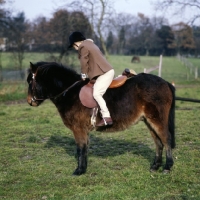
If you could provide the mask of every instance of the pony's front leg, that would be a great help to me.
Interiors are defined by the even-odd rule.
[[[85,173],[87,168],[88,147],[89,143],[89,137],[87,133],[82,133],[82,135],[79,131],[79,133],[75,132],[77,133],[74,132],[74,136],[76,141],[77,147],[77,157],[78,165],[76,169],[73,174],[74,175],[80,175]]]
[[[80,175],[85,173],[87,168],[87,149],[88,149],[87,145],[85,145],[82,147],[80,147],[77,143],[77,157],[78,165],[76,169],[73,174],[74,175]]]

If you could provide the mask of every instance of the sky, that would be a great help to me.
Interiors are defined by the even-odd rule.
[[[25,13],[25,17],[29,20],[31,21],[42,15],[48,18],[52,18],[52,14],[56,9],[66,8],[66,3],[70,2],[67,0],[7,0],[7,2],[11,2],[10,4],[6,3],[7,7],[10,8],[17,13],[22,11]],[[127,13],[129,13],[135,16],[137,16],[138,13],[142,13],[149,17],[157,16],[161,16],[162,13],[156,12],[152,3],[152,1],[155,2],[155,0],[113,0],[113,2],[115,2],[113,6],[117,12],[118,13],[122,12]],[[173,14],[169,15],[169,13],[165,13],[168,20],[170,24],[181,21],[181,19],[184,19],[184,16],[179,16],[178,18],[172,15]]]

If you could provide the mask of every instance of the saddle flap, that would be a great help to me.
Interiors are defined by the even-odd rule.
[[[122,75],[120,76],[119,76],[115,78],[114,78],[109,87],[110,88],[116,88],[121,86],[126,82],[127,78],[127,76]]]
[[[79,96],[81,103],[85,106],[89,108],[93,108],[98,106],[97,103],[93,97],[93,83],[92,85],[89,81],[89,83],[82,87],[80,91]]]

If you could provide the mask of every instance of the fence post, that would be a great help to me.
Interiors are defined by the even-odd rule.
[[[192,74],[193,69],[189,67],[190,71],[190,74]]]
[[[195,71],[195,79],[199,78],[198,77],[198,68],[196,66]]]
[[[160,55],[159,70],[158,75],[160,77],[161,77],[161,73],[162,63],[162,55]]]

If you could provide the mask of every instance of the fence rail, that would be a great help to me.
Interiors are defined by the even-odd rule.
[[[155,66],[157,67],[153,67],[148,69],[144,68],[144,73],[150,73],[150,72],[155,70],[160,68],[158,67],[160,66]]]
[[[148,69],[144,68],[144,73],[150,73],[150,72],[155,70],[158,69],[158,76],[161,77],[162,61],[162,55],[160,55],[160,58],[159,65]]]
[[[195,79],[197,79],[199,75],[199,71],[198,67],[193,65],[186,57],[178,55],[177,57],[179,61],[180,60],[181,61],[183,65],[185,65],[189,70],[191,75],[192,74],[193,74]]]

